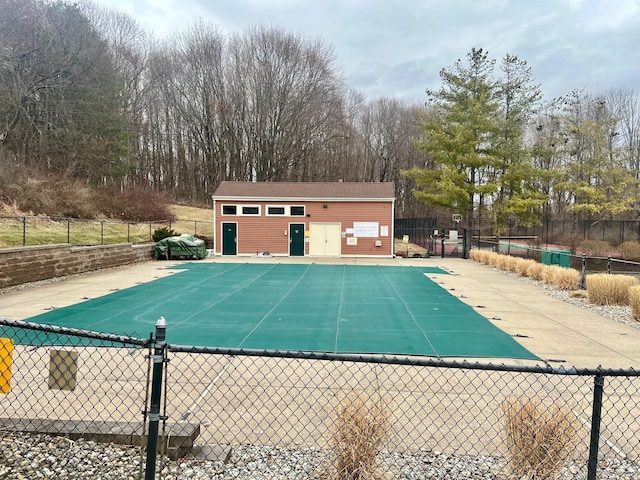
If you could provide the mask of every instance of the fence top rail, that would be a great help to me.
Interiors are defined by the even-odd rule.
[[[458,369],[547,374],[554,375],[593,376],[640,377],[640,369],[609,369],[600,367],[594,368],[582,368],[559,366],[555,367],[548,364],[542,365],[530,365],[500,364],[473,362],[466,360],[447,360],[440,358],[390,355],[384,354],[346,354],[323,352],[283,350],[266,350],[179,345],[167,344],[167,349],[173,353],[208,354],[235,356],[244,356],[336,361],[412,366],[437,367]],[[0,325],[15,328],[100,340],[110,342],[148,347],[154,344],[153,334],[147,339],[121,335],[104,333],[78,329],[23,321],[18,321],[0,317]]]
[[[565,253],[562,254],[575,258],[586,258],[592,260],[601,260],[640,266],[640,262],[637,262],[623,259],[609,255],[605,257],[601,256],[590,256],[585,252],[579,253],[581,254]],[[531,251],[544,252],[555,251],[559,249],[546,247],[544,248],[528,245],[526,246],[520,246],[517,248],[525,249]],[[479,239],[480,243],[495,245],[499,245],[501,243],[495,240]],[[515,237],[502,237],[502,241],[516,240],[521,237]]]
[[[534,373],[558,375],[640,377],[640,369],[631,369],[581,368],[560,366],[556,367],[549,365],[532,365],[528,366],[511,364],[499,364],[472,362],[465,360],[446,360],[439,358],[406,356],[362,354],[342,354],[323,352],[280,350],[267,350],[207,347],[168,344],[167,349],[174,353],[215,354],[233,356],[252,356],[314,360],[341,361],[360,363],[372,363],[396,365],[435,367],[474,370],[484,370],[523,373]]]
[[[167,219],[161,219],[146,221],[129,221],[113,219],[89,219],[69,217],[59,216],[25,215],[14,215],[10,216],[4,215],[0,215],[0,219],[7,219],[22,220],[26,219],[37,220],[46,220],[60,222],[60,221],[81,222],[107,223],[122,224],[142,224],[146,225],[151,224],[164,224],[186,221],[191,222],[195,220]],[[203,221],[199,221],[197,222],[207,223]]]
[[[124,344],[146,347],[153,343],[153,339],[142,339],[135,337],[91,331],[52,325],[41,324],[23,321],[18,321],[0,317],[0,325],[5,326],[42,332],[86,338]]]

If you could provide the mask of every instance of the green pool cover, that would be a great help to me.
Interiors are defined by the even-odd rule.
[[[67,307],[58,309],[33,317],[28,321],[119,334],[136,334],[146,338],[153,329],[157,318],[163,315],[168,323],[167,342],[172,344],[235,348],[293,350],[333,352],[404,354],[440,357],[477,357],[538,359],[510,336],[425,276],[425,272],[447,274],[436,268],[379,266],[213,263],[185,263],[180,273]]]

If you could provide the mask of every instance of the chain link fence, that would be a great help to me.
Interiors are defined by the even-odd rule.
[[[213,446],[231,451],[227,464],[219,464],[214,472],[197,478],[193,470],[188,478],[444,479],[560,478],[565,479],[640,478],[640,373],[634,370],[578,369],[568,367],[503,365],[446,361],[432,358],[219,349],[178,345],[164,344],[159,333],[146,339],[115,336],[0,319],[0,392],[0,418],[3,436],[44,433],[66,437],[93,439],[92,447],[98,455],[104,442],[137,445],[127,478],[153,478],[155,464],[158,477],[171,477],[170,459],[191,459],[191,444]],[[9,465],[5,478],[20,478]],[[162,453],[157,460],[150,451]]]
[[[213,222],[194,220],[162,220],[151,222],[131,222],[112,220],[98,220],[42,216],[0,216],[0,248],[9,247],[18,247],[64,243],[75,245],[105,245],[119,243],[140,243],[153,241],[153,235],[156,230],[165,228],[178,234],[192,234],[205,240],[207,248],[212,248],[213,236]]]

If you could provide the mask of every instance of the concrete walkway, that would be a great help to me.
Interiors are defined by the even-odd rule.
[[[405,259],[338,258],[240,257],[214,257],[201,262],[327,263],[332,264],[423,266],[437,266],[450,271],[452,275],[427,275],[452,294],[468,304],[504,331],[515,336],[523,346],[553,366],[573,366],[581,368],[593,368],[600,366],[607,368],[640,368],[640,329],[629,326],[550,297],[543,288],[471,260],[431,258]],[[52,308],[59,308],[108,294],[116,289],[122,289],[176,273],[170,268],[180,262],[149,261],[144,263],[75,276],[48,283],[27,286],[0,294],[0,317],[21,320],[43,313]]]

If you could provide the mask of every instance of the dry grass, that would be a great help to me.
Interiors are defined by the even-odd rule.
[[[489,251],[481,250],[483,251],[479,251],[480,253],[479,257],[479,261],[485,265],[491,265],[497,255],[496,253]]]
[[[634,241],[628,241],[619,245],[618,249],[622,258],[627,260],[631,260],[636,261],[640,260],[640,242]]]
[[[538,264],[535,260],[529,259],[519,259],[516,265],[516,269],[515,273],[521,276],[526,277],[528,276],[528,272],[531,267]]]
[[[472,250],[470,256],[471,259],[496,268],[528,277],[534,280],[542,281],[559,289],[566,290],[574,290],[580,287],[580,274],[577,270],[556,265],[544,265],[534,260],[517,257],[485,251],[476,250]]]
[[[470,259],[480,263],[485,263],[481,261],[484,255],[483,255],[485,251],[473,248],[469,252],[469,257]]]
[[[632,316],[634,320],[640,320],[640,285],[634,285],[629,287],[628,291],[629,297],[629,304],[632,310]]]
[[[581,277],[580,272],[572,268],[568,268],[560,267],[560,269],[554,269],[554,273],[552,277],[552,285],[561,290],[575,290],[579,288],[580,284]]]
[[[637,280],[634,276],[626,275],[596,274],[592,274],[586,276],[586,287],[589,294],[589,300],[592,304],[599,305],[629,305],[629,287],[637,284]]]
[[[576,290],[569,292],[569,297],[572,298],[588,299],[588,294],[589,293],[584,290]]]
[[[564,268],[557,265],[545,265],[542,274],[542,280],[545,284],[552,285],[554,284],[554,279],[560,272],[560,270]]]
[[[335,408],[335,422],[330,443],[331,453],[331,462],[325,474],[320,476],[325,480],[372,480],[382,478],[377,463],[377,456],[384,444],[391,426],[391,410],[387,401],[383,398],[376,394],[369,394],[363,391],[353,391],[342,400]]]
[[[500,270],[508,271],[509,267],[509,265],[512,261],[511,258],[513,258],[507,255],[503,254],[498,254],[495,261],[495,267],[499,269]]]
[[[579,245],[579,250],[585,253],[589,256],[605,257],[610,254],[613,249],[613,247],[607,242],[599,240],[582,240]]]
[[[527,269],[526,276],[534,280],[538,281],[542,281],[543,276],[546,266],[538,262],[533,261],[533,263],[528,265]]]
[[[26,222],[26,235],[27,245],[42,245],[58,243],[87,244],[109,244],[127,242],[141,242],[150,241],[150,225],[152,230],[166,225],[165,223],[145,222],[128,224],[123,222],[105,220],[65,220],[57,221],[46,218],[29,218]],[[177,205],[169,205],[171,212],[178,220],[173,220],[170,227],[177,232],[191,234],[196,233],[201,236],[212,237],[213,233],[212,209],[192,207]],[[22,246],[23,238],[23,225],[21,217],[14,219],[3,219],[0,223],[0,248]],[[0,203],[0,215],[9,216],[24,216],[24,212],[19,211],[15,203],[11,205]]]
[[[504,401],[501,406],[505,421],[507,456],[511,479],[546,480],[556,477],[560,469],[565,462],[576,445],[577,437],[577,425],[576,418],[570,410],[559,402],[547,407],[537,400],[531,399],[516,399],[512,398]]]
[[[509,272],[514,273],[516,273],[518,263],[522,260],[518,257],[515,257],[507,255],[506,254],[506,258],[504,261],[504,269]]]
[[[196,207],[174,204],[168,206],[174,218],[184,220],[189,220],[207,222],[213,222],[213,208]]]

